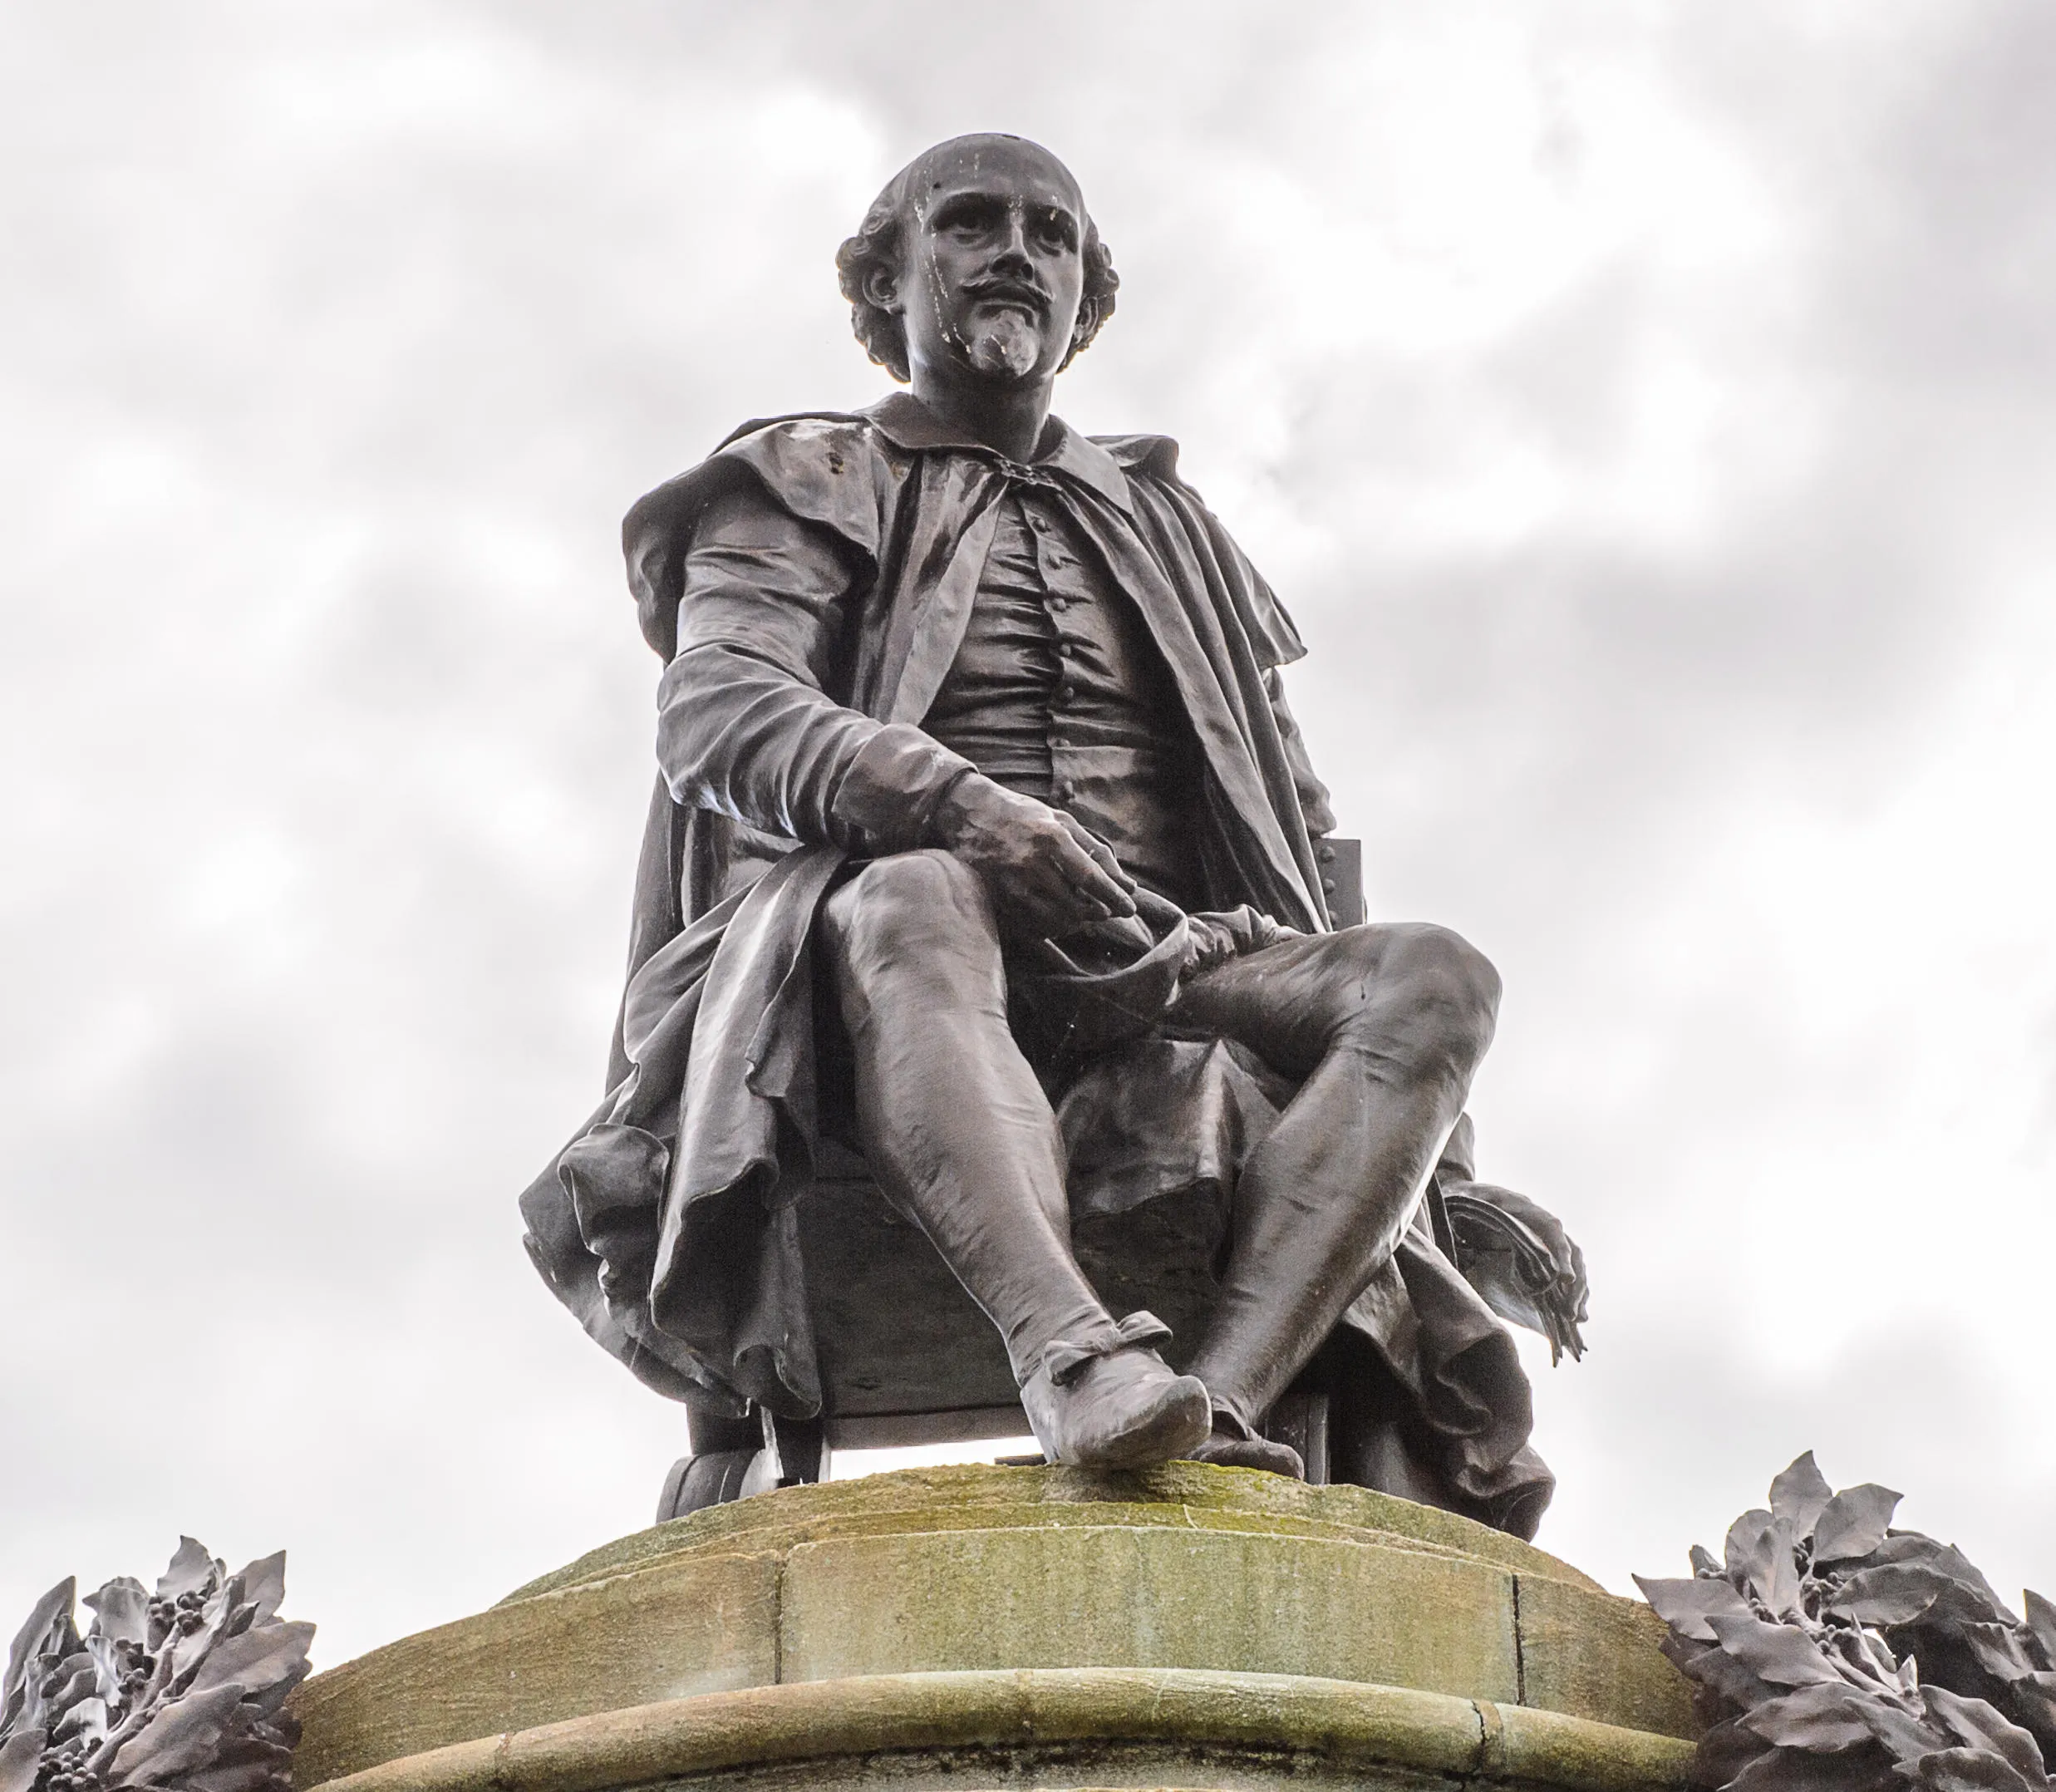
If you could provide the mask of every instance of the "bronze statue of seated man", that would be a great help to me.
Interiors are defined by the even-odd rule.
[[[1124,1468],[1183,1457],[1298,1473],[1296,1454],[1262,1431],[1273,1402],[1370,1290],[1389,1329],[1420,1278],[1393,1272],[1395,1250],[1435,1251],[1420,1205],[1493,1034],[1500,982],[1488,960],[1453,932],[1429,924],[1331,925],[1317,853],[1334,820],[1285,703],[1279,668],[1304,651],[1278,600],[1177,472],[1175,445],[1156,437],[1084,438],[1050,413],[1054,382],[1112,312],[1117,278],[1072,175],[1050,153],[1019,138],[980,135],[937,145],[893,179],[838,260],[859,338],[910,389],[863,411],[756,422],[632,510],[623,535],[646,634],[662,655],[658,793],[640,878],[636,938],[607,1101],[524,1200],[535,1260],[592,1332],[653,1385],[680,1397],[804,1415],[822,1399],[794,1244],[796,1199],[827,1139],[855,1146],[888,1202],[919,1227],[1004,1337],[1030,1422],[1050,1461]],[[1075,1260],[1056,1100],[1097,1052],[1162,1036],[1234,1041],[1280,1085],[1280,1111],[1236,1167],[1217,1307],[1181,1373],[1165,1363],[1160,1322],[1109,1312]],[[1547,1489],[1526,1440],[1525,1404],[1478,1476]]]

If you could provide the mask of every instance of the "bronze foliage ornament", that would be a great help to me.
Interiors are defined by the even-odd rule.
[[[1873,1484],[1832,1492],[1809,1451],[1773,1482],[1769,1509],[1745,1512],[1728,1533],[1721,1560],[1695,1545],[1690,1579],[1636,1579],[1670,1632],[1665,1652],[1695,1684],[1697,1706],[1709,1726],[1699,1745],[1694,1784],[1730,1792],[2040,1792],[2053,1786],[2046,1763],[2056,1755],[2056,1604],[2028,1591],[2024,1622],[2009,1610],[1975,1566],[1956,1548],[1890,1524],[1901,1495]]]
[[[299,1723],[283,1709],[287,1696],[307,1674],[314,1625],[277,1618],[284,1593],[284,1553],[258,1560],[233,1576],[195,1540],[184,1537],[153,1593],[131,1577],[114,1578],[82,1602],[94,1616],[82,1637],[76,1626],[74,1579],[62,1581],[40,1600],[14,1641],[0,1691],[0,1792],[95,1792],[150,1786],[168,1792],[287,1792]]]

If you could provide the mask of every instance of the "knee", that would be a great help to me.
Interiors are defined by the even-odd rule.
[[[1451,1054],[1474,1063],[1483,1056],[1493,1036],[1502,989],[1500,977],[1489,960],[1461,936],[1449,929],[1428,923],[1406,928],[1397,943],[1395,972],[1400,988],[1437,1034],[1437,1043]]]
[[[866,865],[832,894],[826,907],[829,931],[846,960],[856,966],[909,968],[947,955],[952,944],[976,948],[990,941],[996,952],[996,933],[986,892],[976,874],[955,856],[940,850],[922,849],[877,859]]]
[[[1390,928],[1384,943],[1377,979],[1383,1006],[1400,1014],[1421,1051],[1468,1069],[1482,1059],[1492,1040],[1503,987],[1498,972],[1488,958],[1453,929],[1420,923]]]

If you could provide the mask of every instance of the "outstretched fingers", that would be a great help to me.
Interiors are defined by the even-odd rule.
[[[1084,900],[1096,904],[1109,917],[1127,917],[1136,913],[1134,881],[1119,864],[1110,849],[1065,812],[1056,811],[1066,836],[1061,868],[1067,882]]]

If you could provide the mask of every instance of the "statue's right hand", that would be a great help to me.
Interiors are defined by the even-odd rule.
[[[998,906],[1045,938],[1060,938],[1099,920],[1134,915],[1134,885],[1107,847],[1068,815],[975,773],[961,778],[947,792],[936,811],[933,825],[937,842],[981,874]]]

